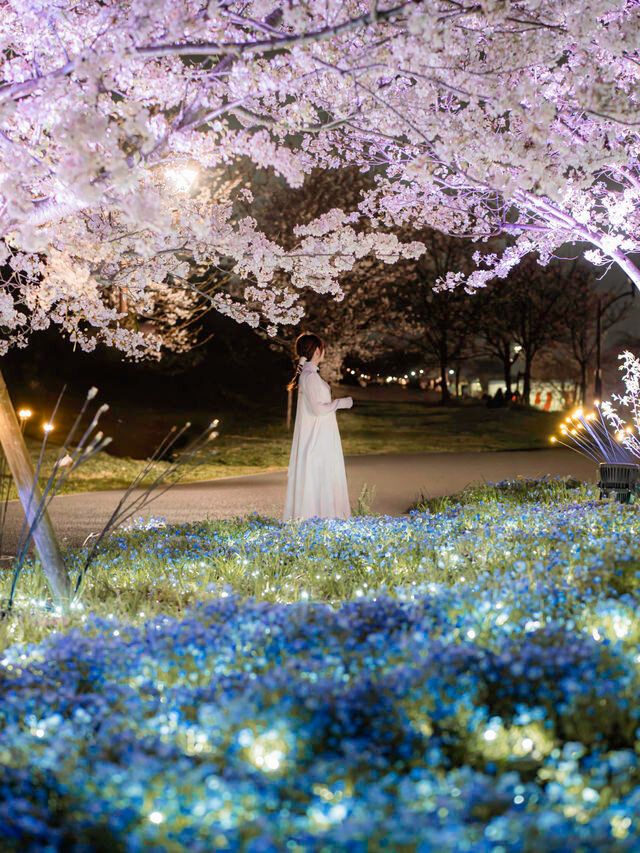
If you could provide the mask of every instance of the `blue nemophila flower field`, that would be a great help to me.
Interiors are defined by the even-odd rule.
[[[640,600],[640,513],[635,505],[600,504],[589,490],[574,483],[514,483],[467,494],[461,502],[401,518],[363,517],[344,522],[317,521],[294,525],[261,519],[170,528],[151,524],[113,538],[104,547],[83,604],[65,619],[38,609],[35,569],[26,575],[22,591],[22,621],[3,627],[0,667],[0,836],[5,850],[387,851],[632,851],[640,848]]]

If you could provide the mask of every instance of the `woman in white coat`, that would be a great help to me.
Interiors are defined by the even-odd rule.
[[[318,517],[347,519],[351,516],[341,441],[335,413],[337,409],[353,407],[351,396],[332,400],[329,385],[319,376],[318,367],[324,357],[324,343],[316,334],[304,333],[297,338],[295,348],[299,360],[296,375],[288,387],[291,391],[297,384],[299,389],[293,439],[289,465],[284,520]]]

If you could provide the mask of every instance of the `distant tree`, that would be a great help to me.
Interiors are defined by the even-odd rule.
[[[572,305],[570,268],[560,262],[553,262],[544,267],[540,266],[534,257],[527,257],[504,279],[500,279],[488,285],[483,300],[483,308],[478,315],[479,331],[490,350],[502,360],[505,371],[505,381],[510,374],[512,348],[519,347],[518,354],[524,359],[523,382],[523,397],[527,405],[530,401],[532,368],[535,359],[542,351],[567,339],[567,317]]]
[[[600,322],[600,339],[623,318],[628,311],[630,300],[634,295],[633,287],[622,292],[618,290],[598,291],[592,270],[575,263],[570,274],[570,286],[567,292],[569,304],[565,319],[568,341],[567,351],[576,364],[579,372],[578,387],[578,397],[581,403],[586,403],[588,370],[593,366],[598,343],[598,322]]]
[[[476,320],[481,339],[481,349],[484,354],[500,361],[503,370],[504,384],[507,393],[511,394],[512,368],[521,353],[516,342],[516,334],[511,302],[515,292],[513,285],[508,279],[500,280],[489,286],[485,292],[479,293],[476,297],[478,301],[474,306],[478,313]]]
[[[619,302],[632,294],[597,290],[595,277],[591,268],[576,261],[571,264],[556,262],[542,268],[532,259],[528,259],[507,278],[493,281],[479,297],[479,327],[486,352],[502,362],[506,390],[511,391],[511,368],[520,355],[525,359],[524,395],[528,402],[533,360],[550,347],[555,350],[555,357],[549,354],[546,361],[556,369],[563,363],[566,374],[572,361],[576,367],[575,379],[578,400],[585,401],[588,371],[593,365],[597,344],[597,324],[600,311],[602,335],[612,328],[625,314],[629,304]]]
[[[471,268],[474,245],[470,241],[445,235],[435,231],[416,231],[416,237],[427,246],[427,252],[416,261],[399,262],[393,270],[395,282],[389,286],[398,312],[403,306],[403,323],[400,329],[395,330],[394,335],[402,341],[410,352],[422,355],[437,365],[440,371],[441,401],[444,405],[450,401],[449,370],[455,364],[458,369],[460,364],[473,355],[479,302],[461,287],[452,290],[434,291],[434,284],[452,268],[462,271]]]

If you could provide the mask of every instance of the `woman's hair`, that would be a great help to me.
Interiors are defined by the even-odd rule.
[[[303,333],[295,340],[295,357],[299,359],[303,358],[310,362],[317,348],[324,352],[324,342],[318,335],[311,333]],[[287,391],[292,391],[297,385],[299,375],[303,366],[298,362],[295,374],[287,386]]]

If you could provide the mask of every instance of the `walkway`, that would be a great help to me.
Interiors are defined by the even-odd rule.
[[[475,482],[494,481],[518,476],[571,475],[587,480],[595,480],[595,465],[572,452],[563,450],[539,450],[541,451],[473,452],[361,456],[347,457],[346,461],[351,503],[355,506],[363,485],[375,486],[376,492],[372,507],[375,512],[392,515],[402,515],[421,493],[428,497],[452,494]],[[283,509],[286,486],[286,471],[178,485],[156,500],[143,514],[145,518],[160,517],[171,523],[180,523],[207,518],[227,518],[245,515],[255,511],[265,515],[280,517]],[[118,490],[58,496],[51,506],[52,520],[60,536],[73,544],[80,544],[88,535],[99,531],[110,515],[122,493]],[[10,554],[15,547],[21,524],[21,508],[15,500],[9,506],[3,551]]]

